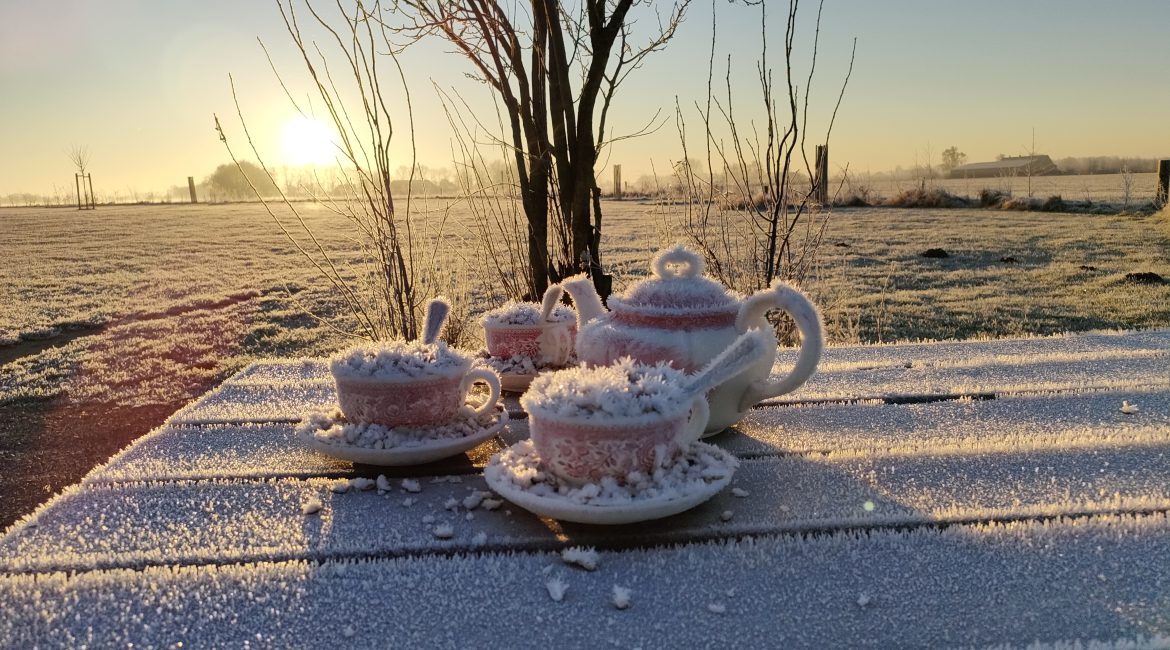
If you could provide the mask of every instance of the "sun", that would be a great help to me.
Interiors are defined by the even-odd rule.
[[[319,120],[305,116],[296,116],[284,123],[281,135],[284,157],[288,164],[296,166],[311,164],[320,165],[333,162],[336,155],[336,150],[329,126]]]

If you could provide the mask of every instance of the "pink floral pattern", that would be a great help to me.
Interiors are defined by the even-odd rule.
[[[599,425],[586,422],[570,422],[531,416],[531,438],[538,453],[548,470],[561,477],[575,482],[595,482],[606,476],[622,479],[632,471],[651,473],[660,455],[663,462],[671,460],[682,451],[677,441],[687,426],[687,417],[671,419],[635,427],[624,427],[619,424]]]
[[[520,356],[538,360],[542,358],[540,339],[543,329],[540,325],[528,326],[506,325],[485,325],[485,335],[487,347],[491,356],[501,358],[509,358],[515,356]],[[570,325],[566,327],[570,333],[570,342],[574,339],[576,328]],[[564,327],[562,324],[553,327]]]
[[[613,317],[614,321],[623,325],[675,331],[690,331],[702,329],[713,329],[734,327],[736,320],[736,311],[672,315],[660,315],[640,313],[627,309],[620,311],[615,311]]]
[[[369,379],[359,380],[336,378],[339,405],[348,422],[376,423],[388,427],[407,425],[435,425],[450,421],[464,403],[465,397],[460,388],[463,375],[456,375],[452,377],[427,377],[414,380],[398,379],[381,382]]]

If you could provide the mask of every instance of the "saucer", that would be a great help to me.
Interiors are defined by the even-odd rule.
[[[499,374],[502,391],[514,393],[522,393],[527,390],[534,378],[539,375],[533,374],[516,374],[503,372]]]
[[[508,419],[507,411],[497,406],[494,412],[478,417],[471,408],[465,406],[451,422],[432,426],[404,426],[389,428],[374,424],[349,424],[339,410],[328,413],[315,413],[305,418],[296,430],[297,437],[307,446],[326,455],[356,463],[384,466],[401,466],[421,464],[435,461],[467,451],[490,439],[503,428]],[[374,446],[379,440],[385,448]]]
[[[729,484],[739,462],[731,453],[713,445],[697,442],[669,468],[659,471],[657,476],[648,476],[635,485],[604,481],[600,484],[568,485],[541,469],[540,460],[530,440],[523,440],[492,456],[483,474],[489,487],[503,498],[537,515],[559,520],[587,524],[625,524],[662,518],[688,510],[710,499]]]
[[[477,364],[495,370],[500,378],[502,391],[514,393],[522,393],[527,390],[533,380],[542,372],[559,370],[576,365],[575,357],[571,358],[569,363],[563,366],[542,364],[536,363],[530,358],[517,355],[509,358],[496,357],[491,355],[486,349],[480,349],[477,354],[475,360]]]

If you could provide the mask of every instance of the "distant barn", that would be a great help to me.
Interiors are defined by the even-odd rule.
[[[1059,173],[1059,169],[1047,155],[1007,157],[991,162],[984,162],[967,164],[956,167],[949,173],[949,178],[991,178],[1000,177],[1049,175]]]

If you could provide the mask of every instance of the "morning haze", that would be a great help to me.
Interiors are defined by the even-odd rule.
[[[939,165],[943,150],[956,146],[971,163],[1039,151],[1055,158],[1105,156],[1154,159],[1170,152],[1170,133],[1164,126],[1170,91],[1162,82],[1170,51],[1159,29],[1170,22],[1170,4],[1159,2],[874,2],[829,0],[822,10],[818,65],[810,105],[809,133],[822,134],[848,69],[853,38],[858,42],[853,71],[833,132],[833,173],[847,166],[855,175]],[[244,114],[266,164],[278,169],[326,159],[311,125],[298,125],[256,39],[263,41],[292,88],[304,88],[301,67],[273,4],[213,0],[202,3],[68,0],[60,3],[4,3],[0,8],[0,76],[8,98],[1,107],[4,153],[0,160],[0,197],[21,192],[47,196],[72,192],[71,146],[88,146],[97,195],[104,200],[161,197],[193,175],[200,182],[229,159],[212,128],[212,114],[220,115],[231,138],[242,138],[227,75],[233,75]],[[610,120],[614,136],[637,132],[649,122],[662,127],[643,137],[617,142],[599,162],[599,177],[608,177],[610,164],[622,164],[626,180],[669,169],[683,157],[674,117],[676,99],[686,112],[705,99],[713,7],[693,5],[668,49],[649,58],[617,95]],[[497,121],[488,90],[465,77],[467,63],[435,39],[406,52],[401,59],[412,96],[419,161],[439,174],[452,166],[452,136],[434,86],[461,93],[488,125]],[[718,2],[716,12],[716,97],[721,95],[729,55],[737,105],[744,122],[759,117],[755,67],[761,45],[758,13]],[[811,4],[803,10],[795,57],[797,82],[803,85],[815,11]],[[780,55],[782,14],[773,10],[769,57],[774,65]],[[398,115],[400,166],[407,166],[405,106],[399,101],[392,112]],[[646,32],[654,17],[650,13],[639,29]],[[688,130],[699,128],[691,113]]]

